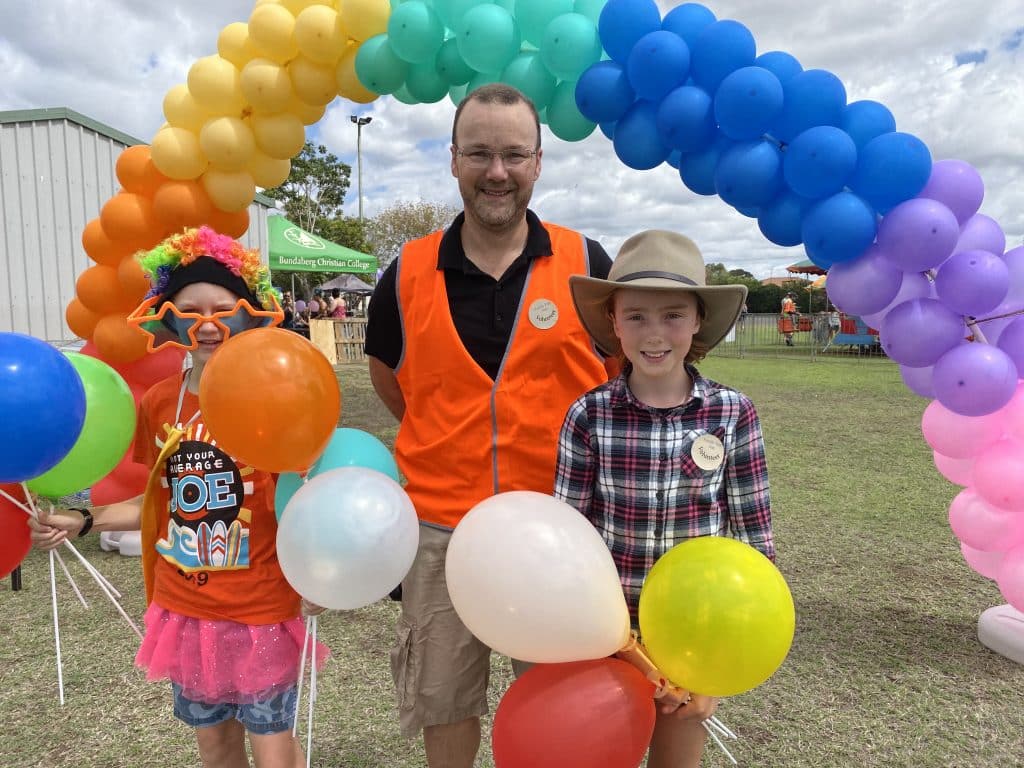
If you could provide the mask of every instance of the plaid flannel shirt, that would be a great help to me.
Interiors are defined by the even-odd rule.
[[[728,535],[753,546],[774,561],[770,497],[763,440],[757,412],[747,396],[703,377],[690,365],[686,366],[693,379],[692,397],[686,404],[670,409],[653,408],[637,400],[627,386],[628,367],[621,375],[581,396],[568,410],[560,435],[554,495],[578,509],[592,522],[607,543],[617,567],[634,623],[643,579],[660,556],[677,543],[697,536]],[[714,435],[724,444],[725,456],[719,467],[705,471],[690,456],[695,439],[704,434]]]

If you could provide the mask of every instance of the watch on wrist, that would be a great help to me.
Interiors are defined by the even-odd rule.
[[[78,537],[82,537],[89,533],[93,525],[94,521],[92,513],[86,508],[69,508],[80,513],[83,517],[83,525],[77,535]]]

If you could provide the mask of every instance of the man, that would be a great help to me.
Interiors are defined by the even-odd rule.
[[[781,328],[784,334],[786,346],[794,346],[793,334],[797,327],[798,323],[798,312],[795,300],[796,294],[792,292],[787,292],[781,303]]]
[[[379,397],[400,422],[395,454],[421,521],[420,550],[403,586],[402,611],[392,662],[403,734],[413,738],[422,727],[429,768],[471,768],[480,744],[479,716],[485,713],[490,650],[469,633],[452,609],[444,579],[444,559],[451,531],[474,504],[499,492],[528,489],[550,494],[553,488],[557,435],[568,404],[609,376],[604,361],[580,325],[573,309],[568,279],[573,273],[606,277],[611,261],[599,244],[563,227],[541,222],[527,207],[541,170],[540,125],[535,107],[519,91],[499,83],[473,90],[457,108],[452,133],[451,170],[459,185],[465,208],[448,229],[409,243],[380,279],[370,306],[365,344],[371,379]]]

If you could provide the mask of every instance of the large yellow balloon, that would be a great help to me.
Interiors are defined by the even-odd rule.
[[[222,29],[218,37],[217,46],[218,52],[221,57],[229,61],[240,70],[251,60],[259,55],[258,54],[249,37],[248,26],[245,22],[233,22]]]
[[[322,5],[311,5],[297,14],[294,33],[297,45],[301,54],[312,61],[321,64],[334,65],[344,52],[348,41],[348,34],[340,20],[338,13],[332,8]]]
[[[350,44],[338,64],[335,71],[337,89],[340,96],[356,103],[370,103],[379,96],[365,87],[358,78],[355,68],[355,61],[359,46],[355,44]]]
[[[331,102],[337,95],[337,90],[334,67],[320,65],[302,56],[298,56],[289,63],[287,67],[295,94],[302,101],[311,105],[325,105]]]
[[[203,174],[202,182],[211,200],[217,208],[224,212],[231,213],[246,209],[256,195],[255,182],[251,174],[246,171],[228,171],[211,167]]]
[[[288,179],[291,167],[290,160],[273,158],[258,150],[253,153],[248,163],[247,169],[257,186],[266,189],[278,187]]]
[[[221,169],[235,171],[243,169],[256,149],[254,136],[247,122],[238,117],[221,117],[211,118],[202,128],[199,136],[201,149],[211,163]]]
[[[254,109],[267,113],[276,113],[286,109],[293,96],[291,80],[284,66],[266,58],[255,58],[248,62],[241,71],[240,83],[243,94]]]
[[[287,62],[298,54],[298,48],[294,37],[295,17],[284,6],[275,4],[265,4],[255,8],[248,21],[248,29],[250,40],[262,56],[281,63]]]
[[[283,159],[289,159],[300,152],[305,141],[305,131],[303,123],[295,114],[287,113],[269,115],[253,114],[250,119],[250,123],[258,148],[272,158]]]
[[[692,539],[673,547],[658,560],[645,579],[639,602],[640,634],[652,660],[672,682],[688,690],[709,696],[732,696],[747,691],[766,681],[784,661],[793,640],[795,625],[794,604],[786,582],[772,562],[754,548],[731,538],[709,536]]]
[[[197,134],[207,120],[211,117],[210,113],[199,106],[185,84],[180,84],[171,88],[164,97],[163,104],[164,115],[171,126],[183,128]]]
[[[284,111],[298,117],[302,124],[307,126],[315,124],[323,118],[326,110],[326,105],[314,105],[306,103],[293,94],[292,99]]]
[[[239,115],[246,104],[240,86],[240,73],[234,64],[218,55],[202,57],[194,63],[189,71],[187,79],[189,90],[199,106],[215,115]]]
[[[153,162],[159,171],[169,178],[177,180],[188,180],[198,178],[206,169],[208,161],[201,148],[198,137],[195,133],[184,128],[169,126],[158,131],[151,142],[151,154]]]
[[[336,4],[330,0],[277,0],[278,3],[286,8],[294,15],[298,17],[301,12],[307,8],[315,6],[325,6],[332,7]]]
[[[387,22],[390,15],[390,0],[343,0],[340,10],[341,21],[351,38],[360,41],[364,41],[376,35],[387,32]]]

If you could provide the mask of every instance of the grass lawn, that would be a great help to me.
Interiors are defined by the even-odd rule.
[[[742,766],[801,768],[872,766],[880,768],[1024,766],[1024,668],[986,650],[976,639],[976,618],[985,608],[1002,602],[995,586],[967,569],[946,521],[946,509],[957,490],[935,471],[918,425],[925,403],[903,387],[895,366],[884,360],[801,362],[791,360],[714,358],[701,365],[703,373],[747,392],[758,406],[765,430],[772,481],[779,564],[792,589],[797,607],[797,633],[792,652],[781,670],[760,689],[724,702],[718,714],[742,739],[730,745]],[[85,611],[64,582],[59,582],[67,706],[58,707],[46,558],[32,552],[24,566],[25,590],[12,594],[8,580],[0,584],[0,708],[3,719],[0,758],[2,768],[133,766],[190,766],[198,763],[190,731],[172,718],[168,685],[146,683],[131,665],[137,640],[77,564],[69,565],[93,607]],[[321,677],[312,763],[318,766],[411,767],[424,765],[421,742],[405,742],[398,734],[387,658],[397,606],[386,601],[362,610],[323,617],[321,633],[336,655]],[[369,430],[391,444],[396,425],[374,396],[363,367],[342,367],[343,425]],[[140,617],[144,609],[138,561],[98,551],[97,537],[86,537],[81,550],[124,592],[127,611]],[[492,682],[492,707],[510,680],[508,665],[500,659]],[[710,747],[704,765],[722,767],[729,763]],[[478,765],[494,765],[486,755]]]

